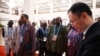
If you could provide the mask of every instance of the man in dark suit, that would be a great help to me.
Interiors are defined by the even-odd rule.
[[[84,36],[83,35],[83,40],[79,46],[76,51],[75,56],[100,56],[100,29],[99,31],[100,27],[100,22],[96,22],[93,20],[92,13],[89,7],[89,6],[84,3],[80,2],[76,2],[78,3],[73,4],[71,8],[69,9],[68,14],[70,21],[71,24],[77,31],[82,32],[83,32]]]
[[[44,56],[44,52],[45,54],[45,56],[47,55],[46,43],[48,30],[47,27],[47,23],[45,22],[41,22],[40,24],[40,28],[37,30],[36,35],[38,44],[37,48],[38,46],[39,52],[39,56]]]
[[[67,47],[66,48],[67,43],[66,45],[67,39],[67,37],[66,36],[68,32],[67,31],[66,27],[62,25],[62,21],[61,17],[57,17],[55,20],[55,24],[49,27],[51,28],[48,30],[48,36],[46,44],[47,49],[48,53],[48,56],[63,56],[61,55],[65,52],[63,51],[66,51]]]
[[[35,30],[34,26],[32,26],[29,22],[29,18],[27,14],[22,14],[21,17],[21,19],[20,19],[22,22],[23,23],[22,28],[20,31],[20,36],[21,34],[20,41],[20,47],[18,52],[18,56],[34,56],[35,50]]]

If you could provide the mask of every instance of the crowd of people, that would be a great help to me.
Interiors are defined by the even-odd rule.
[[[40,27],[36,30],[34,21],[32,24],[29,22],[29,18],[27,14],[22,14],[18,22],[18,26],[14,27],[13,24],[14,24],[13,20],[10,20],[7,25],[7,27],[0,28],[0,56],[36,56],[37,53],[38,55],[39,56],[62,56],[65,51],[66,56],[100,56],[100,30],[99,32],[100,26],[100,22],[99,24],[100,18],[97,19],[97,21],[94,21],[92,16],[92,12],[87,4],[80,2],[76,2],[78,3],[73,4],[69,10],[68,11],[69,20],[70,20],[69,24],[66,26],[62,25],[62,19],[61,17],[57,17],[55,18],[50,22],[49,23],[40,21]]]

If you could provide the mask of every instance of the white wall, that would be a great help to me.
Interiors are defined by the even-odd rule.
[[[12,14],[11,19],[9,15],[10,14],[0,13],[0,19],[2,19],[4,20],[1,20],[1,24],[5,25],[6,27],[9,20],[13,20],[14,22],[19,20],[20,19],[20,15],[13,15]],[[15,26],[18,24],[14,23]]]
[[[47,20],[52,20],[53,18],[60,17],[63,19],[61,20],[66,20],[66,24],[67,23],[69,22],[67,14],[67,11],[63,12],[56,12],[51,14],[51,13],[40,14],[36,15],[35,16],[34,20],[39,24],[40,19],[41,20],[44,20],[49,21]]]
[[[100,8],[99,8],[95,10],[95,18],[100,17]]]
[[[57,12],[50,14],[52,13],[48,13],[35,15],[34,16],[33,20],[32,18],[31,21],[32,23],[34,21],[38,23],[39,26],[39,21],[42,20],[47,20],[45,21],[51,20],[56,17],[60,16],[61,18],[65,20],[66,18],[66,23],[70,22],[69,21],[67,14],[67,11],[63,12]],[[11,19],[9,19],[9,14],[0,13],[0,19],[1,17],[6,19],[8,20],[11,20]],[[99,8],[97,9],[96,9],[94,13],[95,13],[95,17],[98,18],[96,17],[100,17],[100,8]],[[20,19],[20,15],[16,16],[18,15],[13,15],[12,17],[12,21],[13,20],[19,20]],[[2,21],[4,22],[0,22],[3,23],[5,26],[7,22],[7,21]]]

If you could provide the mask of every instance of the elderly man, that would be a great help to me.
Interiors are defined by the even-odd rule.
[[[89,6],[84,3],[80,2],[76,2],[78,3],[73,4],[71,8],[69,9],[68,14],[70,22],[75,29],[80,32],[83,32],[84,35],[82,43],[80,44],[75,55],[76,56],[100,56],[100,22],[94,22],[92,15],[92,13],[89,7]]]

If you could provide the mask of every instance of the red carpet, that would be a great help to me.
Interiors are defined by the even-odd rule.
[[[6,56],[5,50],[4,46],[0,46],[0,56]]]

